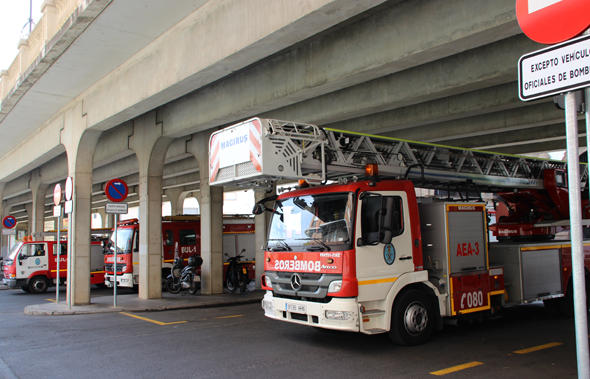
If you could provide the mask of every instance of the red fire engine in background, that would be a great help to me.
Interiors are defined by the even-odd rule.
[[[13,246],[4,263],[4,274],[3,283],[11,288],[21,288],[24,292],[45,293],[49,287],[56,285],[57,271],[57,241],[31,241],[27,240],[18,243]],[[93,240],[91,244],[91,266],[90,283],[99,286],[104,285],[104,267],[101,241]],[[68,262],[66,241],[61,241],[60,261],[60,284],[65,284],[67,276],[67,266]]]
[[[175,250],[178,249],[178,254],[185,262],[191,255],[201,255],[200,216],[190,215],[182,215],[180,216],[165,216],[162,220],[162,277],[164,281],[170,273],[175,256]],[[139,221],[135,219],[118,222],[117,235],[117,270],[116,281],[118,286],[133,288],[137,291],[139,280]],[[254,219],[245,217],[223,217],[223,235],[224,257],[228,256],[233,257],[238,255],[243,249],[254,256],[254,242],[255,236]],[[106,273],[104,281],[107,286],[112,287],[115,280],[114,269],[114,233],[112,234],[109,246],[105,251],[104,260]],[[241,261],[242,267],[247,268],[249,279],[254,279],[255,272],[254,259]],[[224,284],[226,270],[224,268]]]

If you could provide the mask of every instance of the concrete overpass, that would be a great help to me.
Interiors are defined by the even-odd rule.
[[[221,293],[221,225],[222,189],[208,186],[207,155],[207,140],[212,131],[253,116],[292,120],[341,129],[509,153],[527,153],[565,148],[564,115],[549,100],[521,103],[517,89],[517,60],[522,54],[542,48],[522,34],[516,20],[514,0],[307,0],[295,1],[232,0],[44,0],[42,19],[28,39],[19,41],[20,54],[8,70],[3,70],[0,85],[0,192],[3,216],[26,208],[31,233],[42,233],[44,217],[48,217],[53,186],[71,175],[74,179],[73,268],[69,282],[74,304],[89,304],[89,245],[90,213],[104,205],[104,183],[118,176],[126,181],[140,207],[140,298],[160,298],[161,214],[162,194],[171,201],[173,215],[182,210],[182,200],[189,193],[198,194],[202,217],[203,293]],[[264,220],[257,220],[257,247],[262,245],[265,227]]]

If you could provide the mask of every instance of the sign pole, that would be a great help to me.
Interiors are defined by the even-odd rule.
[[[71,300],[72,296],[71,291],[71,285],[70,281],[71,277],[71,273],[72,251],[72,229],[73,213],[69,213],[68,217],[67,246],[67,270],[68,274],[67,281],[68,282],[67,298],[68,309],[71,309]]]
[[[56,248],[56,257],[57,261],[56,276],[56,303],[59,303],[60,278],[60,264],[61,256],[60,258],[61,249],[60,238],[61,216],[61,209],[60,212],[57,218],[58,222],[57,223]]]
[[[116,307],[117,305],[117,279],[116,281],[117,275],[117,251],[118,247],[117,242],[117,232],[118,218],[118,214],[115,214],[115,218],[114,219],[115,223],[115,227],[114,248],[114,263],[113,267],[114,281],[113,285],[114,291],[114,301],[113,306]]]
[[[575,313],[578,378],[589,378],[590,373],[588,341],[587,313],[585,287],[584,260],[582,226],[580,178],[578,132],[575,93],[569,92],[565,95],[566,133],[568,166],[568,186],[569,192],[570,226],[573,280],[574,309]]]

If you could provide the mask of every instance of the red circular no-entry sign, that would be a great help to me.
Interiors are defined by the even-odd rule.
[[[128,186],[123,180],[119,179],[111,179],[105,186],[105,194],[107,198],[113,202],[121,202],[125,200],[128,194]]]
[[[579,35],[590,27],[590,1],[586,0],[516,0],[516,11],[518,22],[523,32],[531,39],[537,42],[545,44],[553,44],[565,41]]]
[[[54,199],[54,205],[57,206],[61,203],[62,193],[61,186],[60,184],[56,184],[54,188],[53,201]]]

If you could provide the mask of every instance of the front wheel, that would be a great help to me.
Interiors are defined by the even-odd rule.
[[[166,288],[169,293],[176,294],[180,292],[180,286],[174,284],[173,277],[172,279],[171,277],[167,279],[166,284]]]
[[[48,280],[44,277],[40,276],[35,276],[29,283],[29,288],[30,292],[38,294],[44,293],[48,290],[49,284]]]
[[[240,292],[244,293],[245,292],[247,291],[247,285],[248,283],[245,275],[240,271],[238,277],[239,275],[239,282]]]
[[[422,344],[428,341],[432,332],[434,325],[434,316],[433,307],[429,298],[426,294],[418,290],[412,289],[400,293],[394,303],[392,310],[392,314],[391,327],[388,333],[390,338],[394,343],[402,345],[411,346]]]

